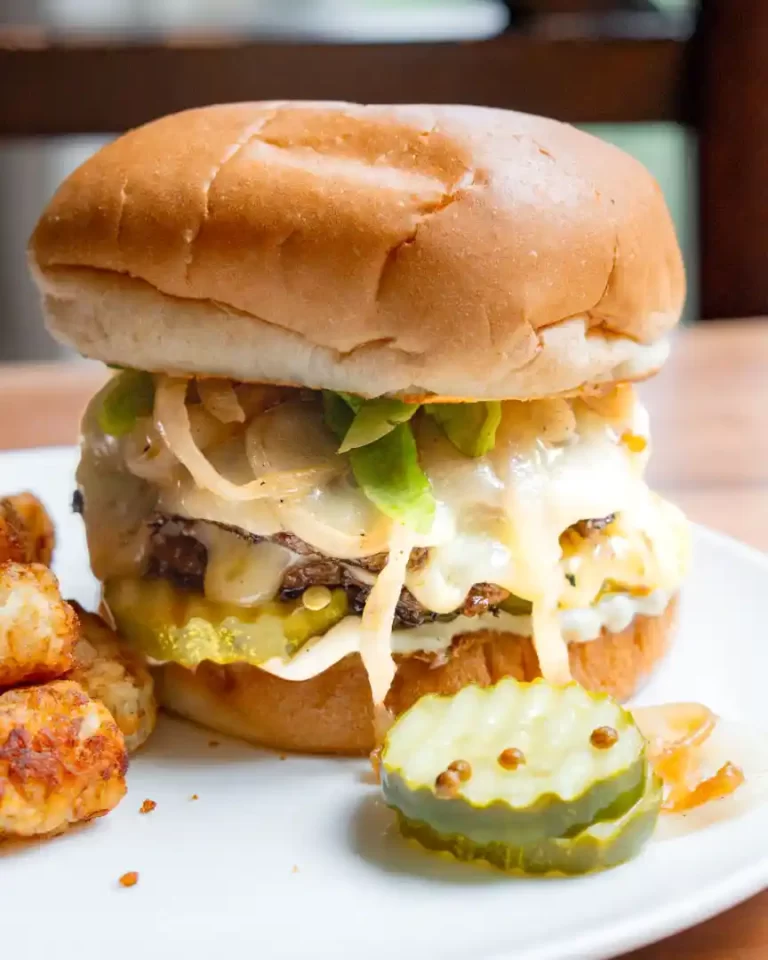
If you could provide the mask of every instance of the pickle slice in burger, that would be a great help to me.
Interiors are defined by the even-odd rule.
[[[310,610],[299,600],[269,602],[250,608],[214,602],[199,595],[177,591],[164,580],[115,579],[105,583],[104,598],[122,637],[146,656],[159,662],[172,661],[191,668],[207,660],[220,664],[243,663],[257,666],[274,657],[289,657],[312,637],[323,634],[347,614],[348,603],[345,590],[331,590],[329,602],[320,609]]]
[[[649,789],[645,742],[629,713],[605,694],[591,694],[576,684],[558,686],[539,680],[524,684],[508,677],[492,687],[468,686],[452,696],[425,696],[399,718],[389,732],[382,753],[382,786],[386,803],[395,808],[412,833],[420,823],[434,844],[442,836],[445,849],[503,847],[516,851],[555,838],[572,837],[602,821],[614,821],[631,811]]]

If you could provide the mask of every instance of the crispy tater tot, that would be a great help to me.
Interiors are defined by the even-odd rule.
[[[71,669],[74,663],[73,653],[79,630],[76,614],[70,605],[63,601],[60,595],[56,578],[48,568],[40,564],[21,564],[9,562],[0,565],[0,689],[24,682],[39,682],[57,678]]]
[[[101,701],[111,712],[124,736],[127,749],[132,753],[148,738],[156,723],[157,711],[152,678],[147,668],[135,653],[120,643],[117,636],[98,615],[86,612],[75,601],[71,601],[80,622],[80,637],[75,648],[75,667],[67,677],[80,683],[90,696]]]
[[[22,563],[38,562],[48,566],[51,562],[55,541],[53,524],[42,503],[32,493],[24,493],[0,499],[0,562],[11,561]]]
[[[128,760],[123,738],[115,722],[103,704],[89,698],[78,684],[70,681],[58,681],[50,684],[8,691],[0,696],[0,839],[49,835],[63,832],[69,825],[104,815],[117,805],[126,792],[125,776]]]
[[[29,546],[25,528],[22,519],[12,505],[10,498],[1,498],[0,503],[0,562],[12,561],[21,563],[29,562]]]

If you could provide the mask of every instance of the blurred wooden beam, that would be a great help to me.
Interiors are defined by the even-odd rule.
[[[89,399],[107,380],[110,373],[106,367],[96,363],[77,361],[40,365],[0,365],[0,403],[4,412],[0,426],[0,449],[18,449],[53,445],[78,443],[80,420]]]
[[[613,12],[619,10],[632,12],[637,11],[652,11],[657,10],[651,0],[506,0],[506,5],[511,12],[522,12],[528,15],[546,15],[566,13],[570,14],[589,15],[596,13]]]
[[[264,43],[234,38],[169,37],[132,42],[95,37],[56,39],[44,32],[4,30],[0,37],[0,136],[118,132],[171,112],[208,103],[254,99],[351,99],[373,103],[396,102],[471,103],[541,113],[572,122],[675,121],[683,118],[682,92],[686,47],[681,38],[617,39],[532,36],[509,33],[488,42],[425,44],[337,44],[331,45]]]
[[[695,77],[699,91],[695,118],[699,131],[701,264],[701,311],[704,318],[743,316],[768,312],[768,0],[703,0],[699,31],[696,41]]]

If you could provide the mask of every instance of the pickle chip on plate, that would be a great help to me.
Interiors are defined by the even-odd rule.
[[[426,823],[411,821],[399,814],[399,826],[404,836],[414,839],[427,849],[450,853],[459,860],[483,860],[507,872],[528,875],[582,875],[614,867],[626,862],[638,854],[653,832],[659,812],[662,795],[661,781],[649,770],[642,796],[624,815],[614,820],[599,821],[572,836],[546,838],[518,846],[502,842],[475,843],[460,834],[450,836],[439,833]]]
[[[453,696],[424,696],[390,728],[382,753],[382,788],[386,802],[397,811],[402,832],[428,848],[446,851],[463,860],[484,859],[504,869],[522,873],[583,873],[618,864],[635,855],[651,833],[661,804],[661,788],[645,757],[645,741],[629,713],[607,695],[590,693],[574,683],[559,687],[540,680],[525,684],[508,678],[491,687],[468,686]]]

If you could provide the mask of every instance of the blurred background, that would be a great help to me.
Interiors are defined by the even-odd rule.
[[[471,102],[541,112],[567,120],[612,141],[638,157],[657,176],[676,222],[691,281],[686,323],[703,317],[768,312],[768,264],[743,263],[742,246],[768,246],[758,192],[734,202],[733,179],[762,176],[743,145],[758,119],[766,129],[766,88],[751,91],[748,58],[768,57],[768,0],[537,0],[526,2],[486,0],[83,0],[0,0],[0,362],[45,361],[67,356],[46,334],[25,264],[25,243],[40,211],[60,181],[99,146],[120,131],[161,114],[199,103],[278,96],[393,101]],[[726,170],[731,186],[714,194],[712,184]]]

